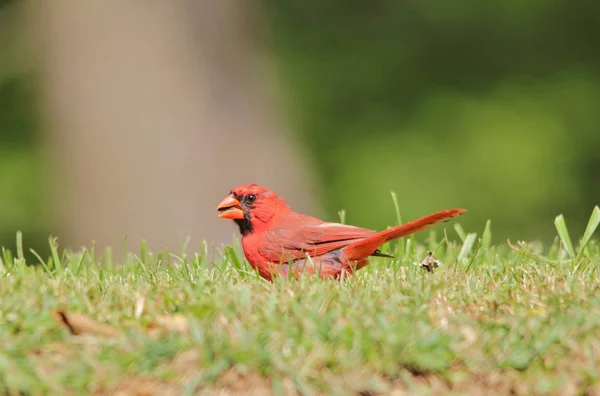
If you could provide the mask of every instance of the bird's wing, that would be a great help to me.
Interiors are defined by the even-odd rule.
[[[319,256],[331,251],[342,248],[371,235],[375,232],[368,229],[336,223],[332,223],[312,221],[305,221],[289,226],[274,228],[264,233],[259,248],[259,254],[267,260],[274,263],[286,262],[305,258],[307,253],[312,257]]]

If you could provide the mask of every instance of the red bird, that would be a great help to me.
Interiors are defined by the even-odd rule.
[[[325,222],[317,218],[295,212],[279,197],[272,191],[254,184],[236,187],[217,207],[220,218],[231,219],[238,225],[242,238],[243,251],[250,264],[265,279],[272,280],[274,276],[297,276],[300,272],[317,273],[322,277],[331,277],[338,278],[344,274],[348,275],[367,265],[369,256],[394,257],[380,252],[378,248],[386,242],[421,230],[437,222],[454,217],[464,212],[464,209],[451,209],[438,212],[413,221],[378,232],[368,229],[336,223]]]

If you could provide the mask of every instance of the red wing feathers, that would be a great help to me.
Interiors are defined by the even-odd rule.
[[[296,227],[285,227],[272,229],[263,235],[269,243],[262,243],[259,252],[264,258],[272,262],[284,262],[296,259],[305,258],[307,253],[311,256],[319,256],[331,251],[345,247],[353,242],[357,242],[374,233],[372,230],[335,223],[327,223],[321,222],[320,224],[300,225]]]

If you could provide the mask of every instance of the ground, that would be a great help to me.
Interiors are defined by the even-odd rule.
[[[481,237],[447,226],[443,237],[425,233],[420,235],[423,245],[409,239],[385,248],[397,259],[375,258],[371,265],[343,281],[323,280],[312,277],[268,283],[252,272],[242,258],[239,245],[214,251],[206,245],[191,257],[165,252],[151,254],[143,245],[139,253],[125,255],[124,266],[113,263],[112,253],[100,255],[90,250],[63,253],[51,239],[53,257],[36,266],[25,263],[21,240],[14,254],[4,249],[0,266],[0,392],[11,394],[116,394],[124,395],[235,394],[338,394],[342,395],[411,394],[515,394],[600,395],[600,245],[587,237],[577,251],[566,245],[564,232],[551,246],[538,243],[503,243],[492,246],[489,225]],[[432,251],[441,265],[429,273],[418,264]]]

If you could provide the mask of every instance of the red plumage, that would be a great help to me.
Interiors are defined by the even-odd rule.
[[[368,258],[373,255],[382,255],[377,249],[384,243],[417,232],[433,224],[456,216],[464,212],[464,209],[451,209],[437,212],[413,221],[378,232],[368,229],[337,223],[325,222],[317,218],[294,212],[285,202],[272,191],[254,184],[236,187],[218,206],[219,217],[234,220],[240,229],[244,254],[251,265],[266,279],[270,280],[277,275],[296,276],[301,272],[317,273],[322,277],[338,277],[344,274],[348,275],[368,264]]]

